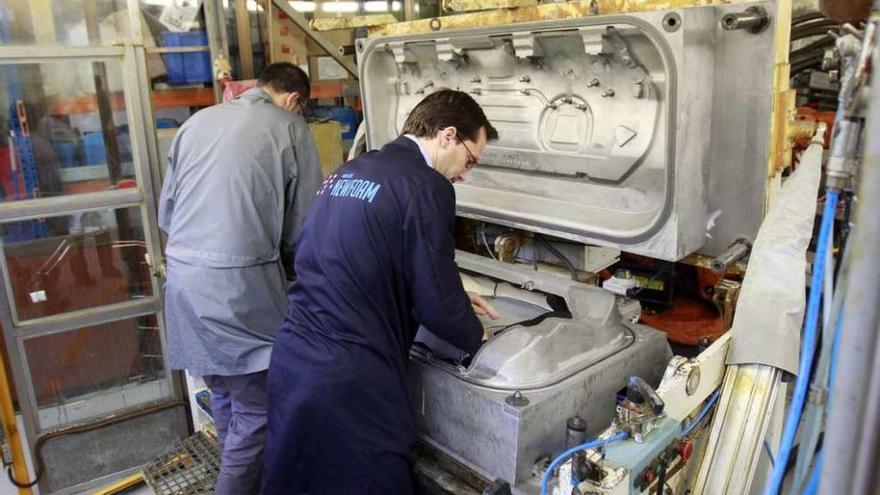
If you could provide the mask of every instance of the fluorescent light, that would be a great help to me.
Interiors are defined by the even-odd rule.
[[[391,6],[392,4],[392,11],[400,11],[401,7],[401,3],[398,1],[392,1]]]
[[[324,12],[346,13],[350,13],[357,12],[358,8],[358,3],[354,1],[335,1],[331,2],[322,3],[321,7]]]
[[[388,3],[384,1],[366,1],[364,4],[364,11],[373,13],[377,12],[387,12],[388,8]]]
[[[294,0],[288,2],[291,7],[295,10],[299,12],[314,12],[316,9],[316,5],[314,1]]]

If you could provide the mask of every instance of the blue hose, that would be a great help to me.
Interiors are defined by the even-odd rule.
[[[809,384],[816,344],[818,321],[824,272],[829,236],[833,225],[838,199],[839,191],[830,187],[827,191],[814,261],[799,367],[793,396],[771,478],[765,490],[765,495],[777,495],[780,491],[788,462],[797,432]]]
[[[823,459],[823,452],[820,451],[816,459],[815,465],[807,486],[804,492],[804,495],[815,495],[818,490],[820,479],[820,474],[822,469]]]
[[[555,458],[546,469],[543,476],[541,486],[541,495],[547,495],[548,484],[553,471],[575,453],[584,450],[593,449],[620,441],[627,437],[627,433],[621,432],[604,439],[596,439],[574,447],[567,450]]]
[[[701,422],[705,416],[717,400],[720,392],[720,388],[714,392],[705,405],[694,420],[687,426],[685,430],[680,433],[679,438],[685,437],[691,433]]]

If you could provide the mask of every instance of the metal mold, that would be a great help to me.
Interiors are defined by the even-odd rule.
[[[724,15],[742,12],[742,5],[723,5],[666,11],[579,18],[373,38],[367,39],[359,65],[368,144],[372,150],[396,138],[410,110],[428,93],[444,87],[471,92],[500,132],[500,139],[490,144],[466,181],[456,184],[458,214],[466,217],[668,260],[678,260],[696,251],[711,255],[720,253],[736,238],[754,236],[763,214],[771,112],[774,40],[772,28],[753,34],[745,30],[727,31],[720,25]]]

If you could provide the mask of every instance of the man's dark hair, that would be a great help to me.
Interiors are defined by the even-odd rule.
[[[257,82],[257,87],[268,87],[272,90],[278,93],[283,93],[298,92],[300,101],[305,102],[309,99],[310,91],[310,81],[308,76],[300,67],[288,62],[280,62],[268,65],[263,71]]]
[[[430,94],[417,104],[408,117],[402,129],[402,134],[412,134],[418,137],[433,137],[440,130],[450,126],[455,127],[461,137],[473,141],[477,140],[480,127],[485,127],[487,140],[493,140],[498,139],[498,132],[491,124],[479,104],[469,95],[463,92],[449,89],[443,89]]]

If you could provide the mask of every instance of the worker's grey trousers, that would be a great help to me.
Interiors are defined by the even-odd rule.
[[[244,375],[230,376],[209,375],[202,377],[211,391],[211,406],[218,438],[218,447],[221,453],[221,466],[214,494],[219,495],[238,495],[257,494],[260,486],[264,451],[267,429],[267,371],[263,371]]]

